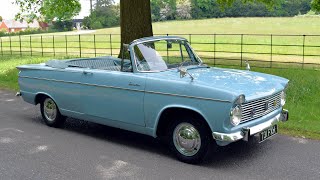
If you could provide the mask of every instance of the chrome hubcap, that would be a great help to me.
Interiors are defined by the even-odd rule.
[[[196,154],[199,150],[201,145],[201,140],[200,135],[198,131],[192,124],[186,123],[180,123],[174,130],[173,137],[173,141],[176,148],[180,153],[186,156],[192,156]]]
[[[48,98],[44,101],[44,114],[47,120],[50,121],[54,121],[56,119],[57,113],[57,109],[56,105],[52,99]]]

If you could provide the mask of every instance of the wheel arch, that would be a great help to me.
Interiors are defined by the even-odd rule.
[[[209,129],[212,133],[212,128],[205,115],[199,110],[195,108],[187,106],[181,105],[171,105],[163,108],[160,112],[157,117],[156,124],[155,123],[154,137],[156,137],[164,135],[163,132],[164,131],[168,128],[170,122],[170,118],[166,118],[166,117],[181,113],[185,113],[192,114],[200,118],[205,124]]]
[[[46,93],[42,92],[38,92],[35,97],[34,102],[36,106],[37,104],[41,103],[42,100],[46,97],[48,97],[52,99],[57,105],[59,108],[59,106],[54,98],[50,95]]]

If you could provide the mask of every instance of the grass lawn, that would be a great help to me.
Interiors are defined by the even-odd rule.
[[[285,69],[254,68],[252,68],[253,71],[257,71],[276,75],[284,77],[290,80],[290,84],[287,93],[287,103],[285,107],[290,110],[290,120],[286,123],[280,123],[280,129],[281,133],[295,136],[304,137],[315,139],[320,139],[320,93],[319,89],[320,81],[320,70]],[[16,56],[0,57],[0,88],[2,87],[14,90],[18,90],[17,77],[18,72],[14,67],[21,64],[28,64],[44,62],[51,58],[22,57]]]
[[[315,63],[320,64],[320,22],[320,18],[308,17],[291,17],[287,18],[232,18],[210,19],[199,20],[177,21],[158,22],[153,24],[154,34],[157,35],[166,35],[166,34],[183,36],[191,41],[193,47],[201,57],[214,57],[224,59],[217,63],[224,64],[226,58],[235,58],[239,59],[241,56],[240,51],[247,52],[242,54],[243,60],[250,60],[271,61],[276,62]],[[94,34],[70,35],[65,36],[61,33],[57,33],[27,36],[3,37],[1,39],[2,47],[0,51],[0,55],[3,53],[8,55],[15,54],[20,54],[20,44],[21,46],[22,55],[33,55],[42,56],[43,53],[46,56],[74,56],[91,57],[97,55],[113,55],[119,53],[120,37],[120,27],[110,28],[97,30]],[[285,54],[298,54],[296,55],[270,55],[271,52]],[[268,66],[270,65],[260,61],[260,63],[255,63],[259,66]],[[319,35],[319,36],[306,36],[305,39],[302,35]],[[303,58],[302,54],[313,56]],[[240,34],[256,34],[254,35],[245,35],[241,36]],[[245,44],[251,44],[240,46],[241,42]],[[286,36],[288,35],[300,35],[302,36]],[[222,52],[224,51],[231,51],[234,53]],[[274,46],[270,48],[271,41]],[[305,41],[305,47],[303,48],[303,41]],[[232,61],[233,64],[240,63]],[[255,53],[265,53],[263,54],[253,54]],[[187,34],[193,34],[191,37]],[[234,34],[232,35],[223,35],[225,34]],[[221,51],[215,53],[212,51]],[[274,34],[271,38],[270,34]]]

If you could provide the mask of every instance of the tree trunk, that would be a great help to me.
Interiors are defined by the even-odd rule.
[[[121,50],[119,56],[120,58],[122,53],[123,48],[123,44],[128,44],[134,40],[139,38],[153,36],[151,13],[150,0],[120,0],[120,14],[121,36]],[[125,51],[124,54],[126,54]]]
[[[93,5],[92,0],[90,0],[90,16],[92,14],[93,10]]]

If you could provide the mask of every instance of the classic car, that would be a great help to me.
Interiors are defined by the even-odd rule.
[[[66,117],[85,120],[105,125],[140,133],[164,140],[179,160],[189,163],[198,163],[214,154],[214,149],[240,140],[249,141],[253,140],[261,142],[276,134],[278,130],[278,122],[288,120],[288,111],[283,109],[286,99],[285,91],[289,81],[287,79],[271,75],[245,70],[239,70],[206,66],[192,48],[185,38],[171,36],[163,37],[150,37],[138,39],[127,45],[122,45],[127,53],[123,53],[122,59],[109,56],[105,57],[63,60],[53,60],[40,64],[18,66],[20,91],[17,93],[27,102],[35,105],[40,104],[41,113],[45,123],[52,127],[60,127],[65,121]]]

